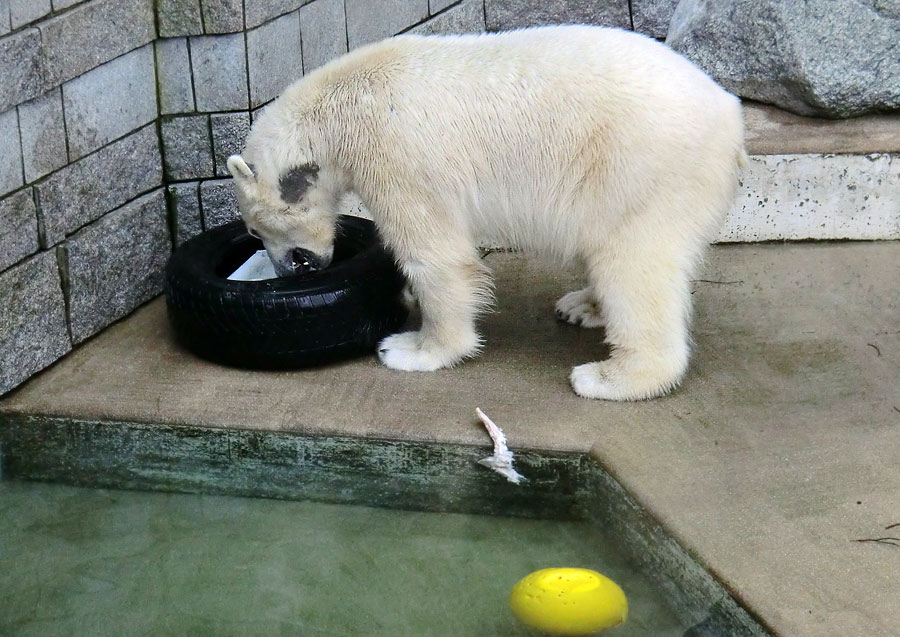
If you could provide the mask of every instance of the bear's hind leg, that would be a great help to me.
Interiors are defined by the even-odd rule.
[[[589,264],[589,274],[599,300],[607,337],[612,349],[610,359],[580,365],[573,368],[570,378],[574,391],[583,397],[612,400],[640,400],[666,394],[682,380],[687,367],[689,352],[690,276],[697,259],[696,252],[683,244],[648,241],[646,237],[636,236],[605,247]]]

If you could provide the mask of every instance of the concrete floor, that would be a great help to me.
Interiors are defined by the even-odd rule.
[[[479,405],[506,431],[511,448],[591,452],[667,531],[777,635],[895,635],[900,621],[900,547],[859,540],[900,534],[885,529],[900,518],[900,242],[715,246],[696,284],[695,355],[687,381],[671,397],[625,405],[576,398],[567,384],[569,367],[605,354],[600,334],[553,321],[553,300],[577,284],[577,278],[516,254],[491,254],[486,261],[497,275],[498,309],[482,321],[487,343],[483,356],[458,368],[429,374],[402,373],[380,368],[373,357],[309,372],[267,373],[223,369],[192,358],[172,343],[160,300],[108,330],[0,402],[0,413],[55,415],[91,419],[298,431],[309,433],[486,445],[486,436],[472,413]]]

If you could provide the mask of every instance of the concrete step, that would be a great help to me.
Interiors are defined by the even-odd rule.
[[[697,620],[706,612],[737,619],[738,634],[758,634],[759,624],[784,635],[892,634],[900,621],[900,607],[893,603],[900,591],[890,545],[856,541],[892,535],[884,528],[899,521],[900,370],[900,242],[715,246],[695,284],[694,361],[684,385],[667,398],[627,404],[583,400],[571,393],[567,379],[570,366],[604,356],[602,333],[555,322],[553,300],[579,284],[578,277],[517,254],[490,253],[485,261],[497,274],[498,309],[482,320],[487,343],[483,356],[452,370],[418,374],[384,370],[372,357],[319,369],[291,372],[248,372],[217,367],[191,357],[172,342],[160,299],[115,325],[0,402],[0,439],[3,475],[113,486],[210,491],[520,514],[590,515],[618,534],[638,558],[679,596],[685,613]],[[475,463],[491,446],[473,413],[477,405],[504,429],[531,485],[515,487]]]
[[[738,194],[718,239],[723,242],[817,239],[900,239],[900,115],[877,115],[841,120],[802,117],[768,105],[744,102],[747,153],[751,155]]]

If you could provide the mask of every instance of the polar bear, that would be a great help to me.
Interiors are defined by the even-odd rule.
[[[422,309],[421,329],[389,336],[380,343],[377,355],[389,369],[426,371],[453,366],[478,353],[482,345],[475,318],[491,301],[490,277],[477,251],[477,238],[487,236],[549,256],[551,263],[577,262],[585,268],[587,286],[562,297],[555,308],[562,319],[587,327],[603,327],[612,352],[609,359],[575,366],[569,379],[576,394],[597,399],[634,400],[660,396],[676,386],[684,376],[689,358],[690,279],[706,245],[713,238],[734,195],[743,156],[743,124],[740,103],[689,61],[648,37],[617,29],[584,26],[555,26],[492,34],[453,36],[398,36],[353,51],[293,83],[254,121],[243,154],[228,158],[240,210],[250,232],[262,239],[279,274],[326,267],[331,260],[339,200],[352,189],[368,207],[385,243],[392,251]]]

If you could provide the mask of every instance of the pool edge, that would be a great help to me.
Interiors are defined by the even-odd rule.
[[[417,510],[564,519],[588,519],[619,544],[624,554],[654,582],[679,618],[689,628],[684,637],[756,637],[773,634],[708,571],[589,453],[516,450],[516,467],[529,478],[524,485],[515,485],[476,463],[490,452],[488,447],[339,436],[314,436],[285,432],[89,420],[61,417],[0,413],[0,478],[66,483],[80,486],[278,498]]]

